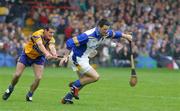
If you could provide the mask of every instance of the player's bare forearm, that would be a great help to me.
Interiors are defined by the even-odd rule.
[[[43,45],[42,41],[38,41],[37,44],[39,48],[43,53],[47,59],[51,59],[53,56],[48,52],[50,51],[46,50],[45,46]]]
[[[124,38],[130,41],[132,41],[132,35],[128,34],[126,34],[122,33],[122,38]]]
[[[63,56],[64,57],[60,60],[59,65],[61,66],[68,61],[69,56],[70,52],[71,51],[66,48],[65,53]]]
[[[44,46],[42,42],[43,41],[38,41],[37,44],[39,48],[43,53],[45,55],[49,54],[49,53]]]
[[[57,52],[55,48],[55,45],[54,44],[50,44],[49,47],[50,51],[53,56],[57,56]]]
[[[70,50],[66,49],[64,56],[64,57],[68,57],[70,53]]]
[[[65,46],[66,50],[65,51],[64,57],[68,57],[71,51],[67,49],[67,46]]]
[[[59,65],[62,66],[63,64],[68,62],[69,54],[70,54],[70,50],[68,50],[67,47],[64,55],[62,59],[60,60]]]

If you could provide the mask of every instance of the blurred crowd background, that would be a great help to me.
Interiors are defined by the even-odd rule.
[[[55,36],[56,42],[56,46],[59,55],[63,55],[64,51],[65,41],[69,38],[73,36],[83,32],[94,27],[99,19],[105,18],[109,20],[112,25],[112,29],[117,30],[128,33],[132,32],[133,36],[133,51],[136,61],[136,67],[145,67],[150,68],[161,67],[165,67],[178,69],[180,65],[180,0],[0,0],[0,66],[15,66],[16,61],[29,37],[31,36],[32,32],[38,29],[42,26],[46,24],[50,24],[54,25],[57,29]],[[130,62],[129,60],[130,56],[128,43],[125,41],[114,41],[107,40],[98,49],[98,55],[90,63],[106,67],[130,67]],[[56,62],[52,61],[47,65],[51,65],[55,66]],[[114,43],[118,44],[115,47]]]

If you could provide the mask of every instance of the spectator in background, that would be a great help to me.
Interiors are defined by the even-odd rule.
[[[0,23],[4,23],[6,21],[6,17],[9,13],[8,5],[2,4],[0,4]]]
[[[39,19],[40,25],[41,26],[43,26],[48,24],[49,22],[48,16],[44,10],[40,13]]]
[[[180,68],[180,44],[179,42],[176,46],[173,56],[175,60],[175,61],[178,65]]]
[[[70,21],[67,27],[66,27],[64,32],[65,34],[65,41],[70,38],[71,38],[74,30]]]
[[[64,35],[65,31],[66,25],[64,18],[61,18],[60,23],[57,27],[57,37],[58,41],[57,39],[57,44],[61,45],[59,46],[62,47],[64,46],[65,38],[65,33]]]
[[[50,13],[49,18],[50,22],[53,26],[58,27],[60,23],[61,17],[58,12],[59,12],[59,9],[55,9],[51,12],[53,13]]]
[[[105,44],[104,46],[103,44],[102,51],[99,55],[100,55],[99,58],[100,65],[104,67],[108,67],[110,64],[110,56],[109,49],[107,44]]]
[[[12,4],[12,6],[10,8],[10,14],[9,15],[11,16],[7,16],[10,18],[8,18],[8,22],[11,22],[21,27],[24,27],[24,23],[27,12],[28,8],[27,10],[28,7],[24,4],[23,5],[21,0],[20,2],[19,2]]]

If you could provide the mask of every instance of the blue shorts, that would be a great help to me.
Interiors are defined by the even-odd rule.
[[[18,62],[20,62],[24,64],[26,66],[31,66],[32,64],[43,65],[44,65],[44,64],[46,60],[44,55],[43,57],[43,55],[36,58],[37,59],[32,59],[27,56],[23,51],[20,57],[19,56]]]

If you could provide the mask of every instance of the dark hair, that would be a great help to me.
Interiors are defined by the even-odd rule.
[[[55,26],[54,26],[51,24],[47,24],[43,26],[43,30],[44,29],[48,31],[50,29],[54,29],[55,30],[56,29]]]
[[[103,27],[105,25],[110,26],[110,22],[106,19],[103,19],[99,20],[99,21],[97,25],[101,27]]]

